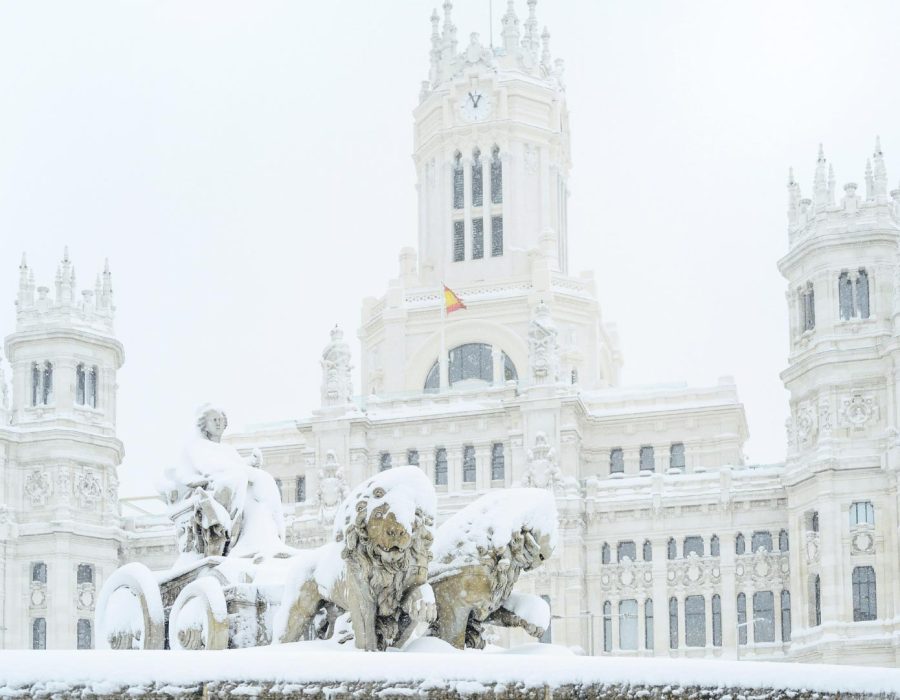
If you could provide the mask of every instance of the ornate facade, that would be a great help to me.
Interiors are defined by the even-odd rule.
[[[364,299],[359,330],[361,387],[352,387],[349,346],[336,328],[322,354],[321,407],[309,417],[252,428],[230,440],[245,455],[256,449],[282,490],[290,544],[302,547],[324,542],[334,512],[347,490],[380,470],[415,464],[432,480],[439,494],[439,522],[488,490],[525,485],[552,491],[560,516],[560,546],[546,566],[523,577],[521,587],[549,599],[554,621],[546,639],[597,654],[784,659],[897,664],[897,474],[900,464],[895,358],[900,347],[900,189],[889,192],[879,146],[866,175],[865,196],[849,183],[838,201],[833,174],[820,153],[812,199],[804,199],[792,176],[789,182],[789,252],[778,264],[787,281],[791,347],[784,382],[792,397],[785,464],[745,464],[746,420],[733,381],[726,377],[713,386],[620,387],[621,354],[614,326],[603,320],[592,274],[570,272],[568,249],[569,128],[562,61],[551,56],[549,32],[538,30],[535,0],[528,0],[524,19],[509,2],[499,47],[490,50],[475,33],[461,46],[448,1],[432,18],[430,70],[415,110],[414,147],[419,213],[418,247],[401,250],[397,275],[380,298]],[[28,601],[59,598],[57,646],[74,646],[76,617],[72,601],[33,577],[29,561],[72,569],[71,551],[57,546],[61,507],[72,530],[119,524],[109,498],[120,451],[108,413],[113,376],[122,354],[103,322],[82,323],[71,301],[58,316],[44,294],[30,317],[21,302],[30,295],[27,270],[20,295],[20,324],[5,346],[14,368],[12,423],[0,429],[0,446],[5,446],[3,539],[6,646],[31,646],[38,610]],[[173,530],[161,519],[128,518],[119,543],[112,528],[93,562],[99,578],[118,563],[134,560],[167,567],[175,556]],[[62,402],[61,370],[73,383],[66,396],[91,396],[87,378],[95,365],[97,407],[71,410],[89,438],[74,440],[56,409],[43,408],[44,362],[54,363],[53,390]],[[467,307],[444,318],[442,284],[455,290]],[[77,308],[112,314],[102,287]],[[525,641],[504,630],[494,630],[498,643]],[[43,444],[39,457],[29,457],[24,444]],[[61,566],[46,552],[63,550]]]

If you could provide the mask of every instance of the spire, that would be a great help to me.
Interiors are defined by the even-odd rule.
[[[456,28],[452,21],[452,12],[453,6],[451,0],[445,0],[443,5],[444,15],[444,20],[442,36],[443,42],[444,56],[449,59],[455,57],[457,50]]]
[[[34,304],[34,289],[33,276],[27,263],[26,254],[23,252],[19,268],[19,285],[17,299],[17,305],[20,309]]]
[[[536,17],[536,8],[537,0],[528,0],[529,16],[525,23],[525,34],[522,43],[523,49],[531,56],[533,60],[537,60],[537,51],[540,45],[538,37],[538,23]]]
[[[789,202],[788,207],[788,212],[789,226],[793,229],[799,222],[799,209],[801,194],[799,185],[794,178],[793,168],[789,168],[788,179],[787,185]]]
[[[543,65],[548,72],[552,67],[552,62],[549,45],[550,43],[550,33],[546,26],[545,26],[541,35],[542,44],[541,61],[542,67]]]
[[[835,203],[835,187],[836,183],[834,171],[833,164],[829,163],[828,174],[828,203],[833,206]]]
[[[440,17],[435,7],[430,19],[432,26],[430,60],[430,79],[432,87],[436,86],[440,81],[441,40],[439,30]]]
[[[875,184],[872,167],[871,160],[867,158],[865,171],[866,193],[866,200],[872,200],[875,198]]]
[[[108,259],[105,259],[104,270],[102,274],[102,283],[100,295],[97,304],[99,308],[103,308],[110,311],[114,310],[112,285],[111,280],[111,274]]]
[[[56,286],[56,302],[59,304],[66,304],[71,302],[73,298],[74,282],[74,271],[69,256],[68,246],[64,246],[64,250],[63,257],[57,271]]]
[[[820,142],[818,150],[817,164],[815,172],[814,185],[814,198],[816,210],[822,210],[827,206],[828,198],[828,189],[826,181],[826,161],[822,144]]]
[[[880,136],[876,136],[875,147],[873,155],[874,167],[874,195],[877,197],[883,197],[887,195],[887,174],[880,142]]]
[[[508,0],[507,10],[502,19],[502,29],[503,45],[508,54],[516,51],[520,40],[519,19],[515,11],[515,0]]]

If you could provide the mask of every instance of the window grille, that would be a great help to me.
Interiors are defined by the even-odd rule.
[[[76,368],[76,404],[81,405],[85,405],[86,387],[86,381],[85,368],[83,364],[79,364]]]
[[[638,603],[636,599],[626,599],[619,602],[619,648],[622,650],[638,650]]]
[[[636,545],[634,541],[620,541],[617,546],[617,562],[623,562],[626,556],[632,561],[637,561],[636,550]]]
[[[496,146],[492,149],[491,168],[491,202],[494,204],[499,204],[503,202],[502,191],[502,164],[499,153],[499,148]]]
[[[31,403],[33,407],[39,405],[41,393],[40,384],[41,386],[41,370],[36,362],[32,364],[31,372],[32,376],[32,386]]]
[[[472,184],[471,182],[472,192],[472,207],[481,207],[483,204],[483,172],[480,149],[476,148],[473,153],[473,158],[471,170]]]
[[[654,646],[654,641],[653,622],[654,618],[653,607],[653,600],[649,598],[645,600],[644,610],[645,616],[645,627],[644,631],[645,637],[645,648],[648,650],[653,650]]]
[[[94,567],[90,564],[79,564],[77,568],[77,573],[76,578],[77,584],[90,584],[94,582]]]
[[[511,359],[504,352],[502,353],[504,369],[504,381],[516,381],[518,378],[516,369]]]
[[[504,251],[503,234],[503,216],[495,216],[491,218],[491,232],[492,236],[491,241],[491,253],[492,257],[502,256]]]
[[[807,282],[806,288],[800,292],[801,313],[802,327],[804,331],[813,330],[815,327],[815,303],[814,290],[812,282]]]
[[[36,650],[42,650],[47,648],[47,640],[46,619],[42,617],[34,618],[32,624],[32,648]]]
[[[474,483],[476,479],[476,465],[475,448],[471,445],[467,445],[463,447],[463,483]]]
[[[645,470],[654,471],[655,467],[654,448],[651,446],[642,446],[640,449],[640,469]]]
[[[790,592],[784,589],[781,593],[781,634],[783,642],[789,642],[791,639],[791,609]]]
[[[751,552],[753,553],[757,552],[760,548],[767,552],[773,552],[773,541],[771,532],[765,531],[756,531],[752,533],[751,542]]]
[[[91,621],[87,619],[79,619],[77,622],[77,649],[89,649],[93,648],[92,631]]]
[[[676,597],[671,597],[669,600],[669,639],[670,649],[678,649],[678,603]]]
[[[700,536],[689,536],[684,538],[683,547],[683,557],[687,557],[689,554],[694,553],[698,556],[702,557],[704,554],[704,547],[703,538]]]
[[[484,256],[483,218],[474,218],[472,221],[472,259],[482,259]]]
[[[852,579],[853,609],[853,621],[868,621],[877,619],[876,588],[875,572],[872,566],[861,566],[853,568]]]
[[[459,210],[464,208],[464,177],[461,154],[457,152],[454,159],[453,168],[453,208]]]
[[[753,594],[753,615],[754,643],[765,642],[775,642],[774,608],[774,596],[772,591],[758,591]]]
[[[98,371],[97,367],[89,367],[86,372],[86,405],[96,409],[97,406],[98,382]]]
[[[504,447],[502,443],[495,443],[492,445],[491,462],[491,479],[494,481],[499,481],[505,479],[505,462]]]
[[[811,530],[814,532],[819,532],[819,516],[817,511],[813,511],[811,519]]]
[[[448,481],[448,468],[446,448],[437,448],[435,455],[435,485],[447,485]]]
[[[492,346],[481,343],[469,343],[449,350],[449,366],[448,371],[450,384],[469,379],[478,379],[489,383],[493,383],[493,369]]]
[[[712,636],[713,646],[720,647],[723,645],[722,636],[722,620],[721,599],[718,594],[714,594],[711,601],[712,619]]]
[[[457,262],[465,260],[465,226],[463,220],[457,220],[453,222],[453,261]]]
[[[679,469],[684,469],[686,464],[685,459],[685,449],[683,443],[673,443],[670,448],[670,468]]]
[[[429,393],[438,393],[440,388],[439,385],[440,380],[439,373],[439,363],[435,362],[429,371],[424,384],[424,392]]]
[[[53,399],[53,366],[49,361],[44,363],[42,381],[42,402],[45,406],[51,404]]]
[[[32,564],[32,582],[46,584],[47,582],[47,565],[43,562],[36,562]]]
[[[702,647],[706,645],[706,619],[705,600],[702,595],[694,595],[685,597],[685,643],[687,647]]]
[[[610,451],[610,473],[624,473],[625,466],[624,461],[624,451],[620,448],[615,448]]]
[[[743,593],[739,593],[737,597],[737,616],[738,638],[738,645],[747,645],[747,618],[746,595]]]
[[[820,576],[816,575],[813,582],[814,620],[814,625],[817,626],[821,625],[821,585]]]

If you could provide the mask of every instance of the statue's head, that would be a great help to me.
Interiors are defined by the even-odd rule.
[[[205,405],[198,413],[197,425],[202,437],[213,442],[220,442],[223,434],[228,424],[227,417],[225,412],[210,405]]]
[[[343,332],[339,325],[335,325],[333,329],[330,331],[331,341],[338,342],[343,340],[344,333]]]

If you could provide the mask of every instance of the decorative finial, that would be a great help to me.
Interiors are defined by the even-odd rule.
[[[541,35],[542,45],[541,64],[549,69],[551,65],[551,57],[549,45],[550,39],[550,33],[547,27],[545,26]]]
[[[874,170],[873,174],[874,186],[874,193],[875,197],[883,197],[887,195],[887,174],[883,154],[881,149],[880,136],[876,136],[875,148],[873,156],[874,160]]]
[[[878,156],[882,155],[882,152],[880,140],[880,135],[877,135],[876,138],[875,143],[874,156]]]
[[[68,263],[69,261],[69,250],[67,245],[65,245],[64,248],[64,253],[62,261],[64,263]]]
[[[818,149],[818,162],[823,163],[825,162],[825,157],[824,153],[823,144],[819,142]]]

